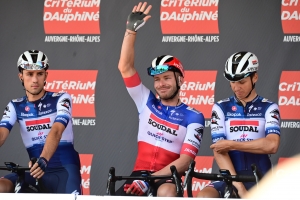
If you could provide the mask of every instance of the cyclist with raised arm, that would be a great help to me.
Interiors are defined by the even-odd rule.
[[[269,158],[269,154],[276,154],[280,143],[280,117],[278,105],[258,95],[255,89],[255,85],[258,80],[258,72],[259,63],[256,55],[250,52],[237,52],[230,56],[226,62],[224,74],[225,78],[230,81],[230,85],[234,95],[228,98],[215,103],[212,109],[211,126],[211,132],[213,144],[210,147],[213,151],[215,159],[220,169],[228,169],[232,175],[238,174],[241,175],[253,175],[251,168],[251,164],[255,163],[262,176],[271,169],[271,162]],[[198,193],[197,197],[221,198],[224,197],[224,191],[226,186],[225,182],[219,181],[211,183]],[[237,182],[233,182],[234,190],[243,199],[250,188],[257,183],[254,182],[246,183]]]
[[[35,186],[38,179],[39,187],[42,187],[43,192],[52,193],[68,193],[81,194],[81,184],[80,163],[79,156],[73,145],[72,114],[72,101],[71,96],[67,93],[55,93],[44,90],[48,73],[49,63],[47,56],[43,52],[36,50],[30,50],[24,52],[19,58],[17,65],[19,70],[19,78],[24,88],[26,95],[23,97],[11,100],[7,105],[0,123],[0,146],[3,145],[16,121],[19,123],[21,136],[30,158],[38,158],[35,164],[29,162],[30,171],[25,174],[25,182]],[[0,192],[14,192],[15,183],[18,177],[14,172],[5,176],[0,179]]]
[[[152,76],[154,80],[154,88],[159,97],[158,99],[153,92],[143,85],[137,72],[134,66],[134,45],[138,28],[143,26],[150,17],[148,14],[151,9],[151,5],[147,6],[147,2],[139,4],[133,8],[132,13],[128,16],[127,27],[123,41],[119,63],[118,67],[124,80],[127,90],[134,101],[137,107],[139,114],[138,149],[136,161],[131,176],[140,176],[143,171],[147,171],[153,175],[171,175],[170,166],[174,165],[181,176],[188,168],[190,161],[194,159],[200,147],[204,125],[204,118],[202,113],[182,103],[179,97],[180,86],[182,85],[184,76],[184,70],[182,64],[176,57],[169,55],[160,56],[154,59],[151,65],[148,69],[148,75]],[[146,182],[139,180],[132,181],[128,180],[117,190],[116,195],[146,195],[149,188]],[[155,181],[153,196],[176,196],[176,188],[174,183],[170,180],[163,179]]]

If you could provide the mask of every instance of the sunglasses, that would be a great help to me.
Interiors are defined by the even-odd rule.
[[[159,65],[155,67],[148,67],[147,69],[148,75],[152,76],[164,73],[165,72],[172,70],[175,70],[174,67],[166,65]]]
[[[24,61],[21,65],[23,66],[23,69],[30,70],[40,70],[45,68],[45,66],[43,62],[39,61],[35,62],[37,63],[25,62]]]

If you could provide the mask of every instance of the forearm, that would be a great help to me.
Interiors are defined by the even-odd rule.
[[[134,69],[134,47],[136,36],[136,32],[128,30],[127,29],[124,36],[123,43],[121,49],[121,53],[118,67],[123,77],[128,77],[134,74],[133,71],[135,72]]]
[[[7,128],[1,127],[0,128],[0,147],[3,145],[7,138],[9,134],[9,130]]]
[[[45,159],[49,161],[51,157],[52,157],[56,150],[60,141],[62,134],[57,130],[51,130],[47,137],[43,150],[40,156],[40,157],[44,157]]]
[[[231,175],[235,175],[237,174],[230,158],[228,153],[226,153],[220,154],[214,151],[214,157],[216,161],[216,162],[220,169],[226,169],[230,171]],[[242,183],[238,182],[233,182],[233,184],[239,191],[239,189],[244,187]]]
[[[235,150],[252,153],[261,154],[273,154],[277,152],[279,144],[279,139],[260,138],[255,140],[244,142],[238,142],[232,141],[231,148],[230,150]],[[274,135],[274,137],[280,137],[275,135]]]
[[[177,171],[179,174],[180,175],[184,175],[185,171],[187,170],[190,163],[193,159],[190,157],[186,155],[184,158],[179,158],[169,164],[160,170],[152,174],[155,175],[170,175],[172,174],[170,168],[173,164],[175,166]]]

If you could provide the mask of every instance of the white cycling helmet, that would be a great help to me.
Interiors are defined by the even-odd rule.
[[[19,71],[26,70],[47,70],[49,67],[49,61],[46,55],[42,52],[38,50],[28,50],[21,54],[21,55],[18,60],[17,66],[19,70]]]
[[[237,52],[230,56],[226,62],[225,67],[224,75],[227,80],[230,81],[239,81],[249,76],[257,71],[259,66],[258,59],[255,54],[254,54],[250,52]]]

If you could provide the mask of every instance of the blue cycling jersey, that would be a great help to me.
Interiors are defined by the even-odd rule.
[[[262,97],[258,96],[244,106],[234,97],[227,98],[216,103],[213,107],[211,121],[211,131],[213,143],[223,139],[241,142],[254,140],[265,137],[269,134],[276,134],[280,135],[280,118],[278,105]],[[237,151],[229,151],[229,155],[231,159],[236,171],[238,174],[246,171],[251,170],[251,164],[255,163],[260,171],[264,174],[271,168],[271,162],[268,155],[264,154],[259,154]]]
[[[73,142],[72,117],[72,101],[71,96],[67,93],[60,93],[46,92],[42,98],[33,102],[29,102],[26,96],[16,99],[11,100],[8,104],[5,110],[2,118],[0,122],[0,127],[6,127],[10,132],[16,121],[20,124],[20,131],[23,142],[28,152],[29,158],[35,157],[36,158],[40,157],[42,151],[47,137],[50,132],[51,128],[54,123],[62,123],[65,127],[61,139],[55,152],[49,161],[44,175],[41,180],[50,193],[72,193],[81,194],[81,186],[80,163],[78,152],[74,149]],[[17,174],[10,174],[4,177],[15,183],[17,178]],[[25,181],[32,184],[36,180],[26,172]]]

